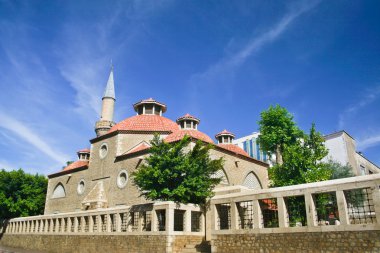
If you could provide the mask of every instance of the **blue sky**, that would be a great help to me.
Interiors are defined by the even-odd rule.
[[[26,1],[0,0],[0,168],[13,169],[21,167],[29,172],[47,174],[60,170],[66,161],[76,159],[76,150],[90,146],[89,140],[95,136],[94,125],[99,116],[102,94],[109,74],[111,58],[114,65],[116,96],[115,120],[119,121],[135,114],[131,104],[145,98],[152,97],[168,105],[166,116],[174,120],[187,112],[201,118],[200,130],[211,136],[226,128],[240,137],[256,131],[260,112],[277,103],[285,107],[293,114],[298,125],[307,131],[314,121],[318,130],[324,134],[344,129],[355,138],[358,150],[376,163],[380,163],[380,1],[222,1],[187,0],[183,1],[90,1]]]

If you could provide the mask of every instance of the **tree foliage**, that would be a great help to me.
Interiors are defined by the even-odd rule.
[[[0,170],[0,218],[10,218],[43,214],[47,188],[47,177],[40,175],[33,175],[26,173],[21,169],[17,170],[11,171]]]
[[[291,114],[283,107],[276,105],[275,107],[270,106],[268,110],[261,113],[261,120],[259,121],[260,129],[260,134],[259,141],[264,152],[274,153],[281,157],[280,162],[277,158],[277,163],[272,167],[268,171],[271,182],[271,186],[275,187],[322,181],[330,179],[332,171],[327,169],[321,161],[328,153],[324,145],[324,140],[321,134],[316,129],[313,123],[308,135],[299,129],[295,123]]]
[[[338,162],[331,159],[329,159],[325,164],[326,168],[332,171],[330,179],[335,179],[351,177],[355,176],[353,172],[353,168],[347,163],[346,165],[343,165]]]
[[[285,147],[291,145],[295,144],[300,137],[302,137],[302,132],[296,125],[293,120],[293,116],[284,108],[279,105],[274,106],[270,106],[266,111],[261,112],[261,118],[259,122],[259,127],[260,135],[259,142],[262,149],[266,151],[269,155],[276,154],[277,162],[281,164],[282,162],[281,156],[284,151]]]
[[[214,160],[209,157],[209,150],[213,147],[198,141],[192,149],[190,137],[186,136],[181,141],[174,143],[167,143],[162,141],[157,134],[151,142],[150,155],[145,159],[145,163],[133,174],[134,178],[134,183],[140,188],[142,195],[151,200],[174,201],[178,203],[185,203],[204,204],[207,198],[213,195],[212,189],[219,183],[221,179],[213,177],[213,174],[223,167],[223,158]]]

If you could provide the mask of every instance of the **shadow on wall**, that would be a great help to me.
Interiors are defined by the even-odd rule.
[[[3,235],[5,232],[8,224],[8,220],[6,219],[0,219],[0,240],[2,239]]]

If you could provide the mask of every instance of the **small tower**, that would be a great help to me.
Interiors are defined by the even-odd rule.
[[[81,149],[83,150],[79,150],[77,153],[79,161],[89,161],[90,155],[90,150],[88,149]]]
[[[162,114],[166,112],[167,108],[166,105],[157,101],[152,98],[150,98],[148,99],[142,100],[138,102],[133,105],[134,109],[137,113],[139,115],[157,115],[162,116]]]
[[[176,121],[178,125],[179,125],[181,129],[190,130],[196,130],[198,129],[198,125],[200,122],[201,121],[197,118],[187,113],[183,116],[177,119]]]
[[[232,144],[232,142],[235,137],[236,136],[232,133],[226,130],[223,130],[223,131],[215,135],[216,140],[217,138],[218,144]]]
[[[95,130],[96,134],[98,137],[108,132],[113,125],[115,125],[115,123],[113,119],[115,100],[114,80],[113,73],[113,66],[112,66],[107,84],[104,95],[102,99],[102,107],[100,120],[96,122]]]

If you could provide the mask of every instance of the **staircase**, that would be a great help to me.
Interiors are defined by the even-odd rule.
[[[188,241],[185,246],[181,249],[180,249],[179,253],[211,253],[211,246],[209,241],[202,241],[200,244],[199,241]]]

